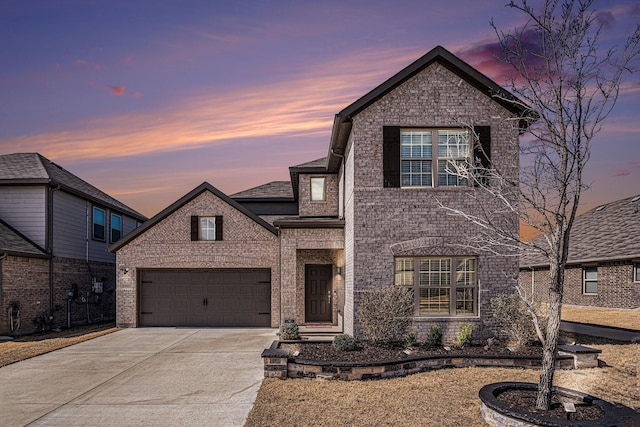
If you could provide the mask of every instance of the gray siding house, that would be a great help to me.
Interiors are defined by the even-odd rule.
[[[40,264],[46,259],[46,272],[39,265],[37,274],[29,263],[20,268],[12,269],[19,252],[15,239],[7,240],[6,246],[0,250],[0,291],[1,305],[0,332],[11,329],[6,307],[19,307],[21,317],[19,334],[33,331],[45,326],[55,326],[115,317],[115,255],[106,251],[107,247],[134,229],[147,218],[37,153],[0,154],[0,219],[7,226],[0,231],[6,240],[9,234],[17,234],[35,248],[38,256],[34,258],[30,252],[21,258]],[[72,298],[68,298],[69,290],[73,290]],[[47,280],[42,281],[43,273]]]
[[[453,339],[461,322],[472,323],[478,336],[492,335],[491,297],[510,290],[506,277],[517,277],[519,260],[465,249],[466,238],[477,232],[471,224],[438,210],[437,201],[478,215],[499,210],[495,200],[450,172],[450,162],[489,161],[518,180],[518,140],[525,110],[504,100],[510,94],[442,47],[437,47],[335,115],[327,156],[289,168],[291,182],[272,182],[227,197],[206,182],[110,248],[127,270],[118,274],[118,325],[125,326],[181,324],[277,326],[291,320],[303,326],[303,331],[339,331],[359,336],[358,306],[363,293],[386,286],[404,286],[412,290],[415,300],[413,327],[422,337],[433,324],[441,325],[447,339]],[[211,311],[212,300],[219,299],[245,313],[237,318],[212,315],[175,318],[175,298],[192,311]],[[271,308],[264,312],[265,288],[270,296]],[[517,217],[504,218],[517,231]],[[262,280],[250,274],[263,271]],[[192,286],[195,278],[204,285]],[[232,224],[238,228],[227,234]]]
[[[636,309],[640,307],[640,241],[636,238],[640,232],[640,195],[598,206],[577,217],[572,229],[565,278],[563,302],[569,305],[629,309]],[[550,277],[548,260],[536,254],[524,254],[520,260],[520,284],[527,293],[530,300],[539,302],[547,300]]]

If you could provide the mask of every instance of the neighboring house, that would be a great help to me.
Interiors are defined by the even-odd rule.
[[[571,231],[568,260],[565,270],[563,303],[571,305],[631,309],[640,308],[640,242],[637,237],[640,233],[640,195],[599,206],[578,216]],[[548,299],[549,273],[549,261],[537,254],[526,254],[521,257],[519,281],[531,300],[541,302]]]
[[[437,47],[336,115],[327,157],[289,168],[291,182],[273,182],[229,196],[205,182],[110,248],[124,267],[117,278],[118,326],[188,325],[231,326],[240,325],[273,326],[293,320],[309,329],[325,326],[359,336],[358,306],[363,293],[389,285],[407,286],[415,296],[413,329],[423,335],[434,323],[442,326],[448,340],[454,337],[461,322],[473,323],[479,337],[492,334],[491,297],[510,290],[506,278],[518,273],[518,260],[465,249],[466,238],[477,233],[471,223],[437,209],[436,199],[449,206],[463,208],[474,214],[498,211],[498,202],[449,172],[448,162],[479,161],[480,146],[496,166],[518,178],[518,143],[523,109],[503,100],[510,95],[492,81],[441,47]],[[509,216],[505,220],[517,231],[517,218]],[[480,135],[474,143],[468,125]]]
[[[145,221],[145,217],[37,153],[0,154],[0,240],[2,244],[0,248],[0,333],[11,332],[10,315],[16,316],[19,307],[21,328],[16,333],[31,332],[45,326],[58,326],[115,317],[115,256],[105,249]],[[67,290],[73,290],[72,296]]]

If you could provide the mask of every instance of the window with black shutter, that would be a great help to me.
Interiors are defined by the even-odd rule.
[[[191,216],[191,241],[219,241],[223,240],[223,216]]]

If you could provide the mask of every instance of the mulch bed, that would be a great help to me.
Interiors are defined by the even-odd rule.
[[[334,348],[330,342],[316,343],[295,342],[297,343],[281,343],[280,347],[289,350],[292,355],[297,351],[298,355],[293,357],[300,360],[316,361],[353,362],[365,363],[404,359],[424,356],[437,355],[459,354],[492,356],[505,355],[542,356],[542,350],[541,346],[528,346],[516,351],[509,350],[504,343],[495,343],[489,347],[480,345],[461,348],[453,346],[446,347],[432,347],[424,345],[412,347],[407,353],[405,346],[375,346],[365,342],[360,343],[359,349],[352,351],[340,351]]]
[[[602,417],[606,414],[598,405],[589,405],[578,401],[565,398],[553,394],[551,398],[551,408],[548,410],[537,409],[536,405],[537,391],[533,390],[508,390],[497,395],[498,400],[505,403],[514,408],[517,408],[530,413],[534,413],[548,417],[556,418],[560,420],[567,419],[574,421],[594,420]],[[569,402],[574,403],[576,412],[570,414],[568,419],[562,402]]]

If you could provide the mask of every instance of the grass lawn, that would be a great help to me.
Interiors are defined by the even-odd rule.
[[[620,310],[604,308],[597,308],[578,306],[563,305],[562,310],[562,320],[599,325],[616,327],[636,330],[640,331],[640,309],[628,310]]]
[[[502,381],[525,381],[537,383],[539,371],[534,369],[477,368],[461,368],[434,371],[393,379],[360,382],[304,380],[300,379],[264,379],[253,408],[248,417],[245,426],[391,426],[486,426],[480,413],[479,390],[485,384]],[[639,356],[639,344],[616,345],[612,344],[591,345],[602,350],[602,367],[582,370],[557,371],[555,384],[561,386],[596,395],[607,400],[624,404],[636,410],[640,410],[640,400],[637,375]]]

